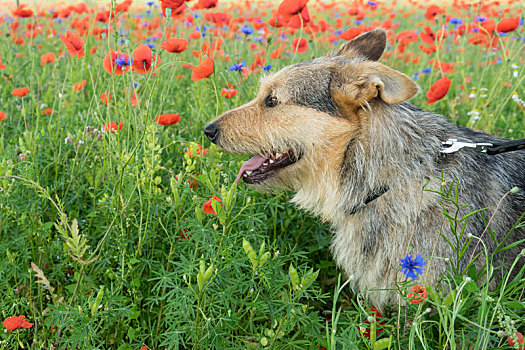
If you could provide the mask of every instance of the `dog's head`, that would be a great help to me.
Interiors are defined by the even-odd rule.
[[[262,189],[281,187],[300,187],[303,181],[321,172],[325,178],[330,171],[339,169],[346,148],[351,139],[367,132],[365,119],[371,117],[372,110],[408,100],[417,93],[418,87],[409,77],[377,62],[385,49],[387,36],[384,30],[378,29],[363,34],[341,46],[338,50],[327,56],[289,66],[262,80],[258,95],[253,100],[242,106],[224,113],[206,126],[203,130],[210,140],[225,150],[235,153],[254,155],[251,159],[244,162],[237,177]]]

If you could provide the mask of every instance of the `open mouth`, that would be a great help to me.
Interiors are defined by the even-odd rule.
[[[281,153],[277,152],[267,155],[257,155],[242,164],[237,177],[237,182],[239,182],[241,178],[248,184],[254,184],[262,181],[270,177],[278,170],[297,162],[301,157],[301,155],[296,155],[290,149],[287,153]]]

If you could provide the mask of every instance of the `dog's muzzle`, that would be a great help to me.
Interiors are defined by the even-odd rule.
[[[211,122],[204,127],[204,130],[203,130],[207,137],[214,143],[217,141],[219,134],[219,129],[216,123],[212,122]]]

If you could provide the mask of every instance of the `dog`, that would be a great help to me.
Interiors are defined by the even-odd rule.
[[[288,66],[276,73],[262,79],[257,97],[246,104],[224,113],[205,126],[204,132],[211,141],[226,151],[254,156],[242,165],[237,178],[261,191],[283,189],[295,192],[292,202],[331,223],[335,232],[331,246],[335,262],[349,276],[353,276],[351,286],[355,292],[363,292],[372,304],[381,309],[398,303],[395,282],[406,279],[400,272],[400,261],[407,253],[423,255],[428,262],[421,277],[423,282],[436,287],[451,264],[463,272],[472,258],[478,272],[483,271],[486,259],[493,256],[492,266],[510,265],[525,246],[525,227],[512,229],[517,222],[525,217],[525,150],[489,155],[473,149],[465,149],[449,154],[442,153],[443,141],[454,139],[461,141],[496,143],[504,140],[446,122],[445,117],[421,109],[407,101],[419,92],[418,85],[406,75],[378,62],[386,46],[387,36],[384,30],[376,29],[360,35],[326,56]],[[443,214],[444,210],[453,216],[456,210],[452,202],[444,200],[436,191],[455,183],[459,185],[460,218],[475,210],[481,210],[469,217],[462,239],[458,242]],[[486,282],[495,287],[506,271],[499,269]],[[467,250],[461,260],[454,250],[465,246]],[[494,253],[513,243],[518,243],[504,252]],[[488,249],[489,257],[485,256],[480,238]],[[523,190],[516,193],[508,191],[516,186]]]

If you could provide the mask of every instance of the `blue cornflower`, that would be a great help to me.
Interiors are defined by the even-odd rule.
[[[413,76],[413,80],[418,80],[419,78],[419,73],[420,72],[416,71]]]
[[[360,25],[364,22],[360,20],[355,20],[355,24],[359,26]]]
[[[196,31],[205,32],[206,32],[208,28],[206,28],[208,27],[204,25],[203,27],[202,25],[202,28],[199,26],[196,27]]]
[[[242,30],[240,31],[246,35],[249,35],[254,33],[254,29],[249,26],[246,24],[242,26],[240,30]]]
[[[155,43],[151,42],[147,42],[145,45],[149,47],[151,49],[153,49],[155,47]]]
[[[229,71],[237,71],[241,72],[243,67],[247,66],[246,65],[244,61],[243,61],[239,63],[236,63],[233,65],[229,67]]]
[[[449,23],[457,25],[459,25],[463,24],[463,21],[461,19],[453,17],[452,16],[449,20]]]
[[[430,74],[432,72],[432,68],[428,67],[429,68],[422,68],[421,71],[423,74]]]
[[[333,33],[338,36],[342,34],[343,32],[343,30],[338,30]]]
[[[147,4],[145,5],[150,6],[152,6],[156,3],[153,1],[149,1],[145,3]]]
[[[418,277],[416,273],[421,275],[427,262],[424,262],[423,257],[420,253],[413,259],[411,254],[407,254],[405,258],[400,260],[401,272],[408,278],[417,279]]]
[[[115,63],[119,66],[121,67],[125,66],[129,66],[133,63],[133,59],[130,57],[126,58],[125,56],[120,56],[115,59]]]
[[[262,70],[269,71],[272,67],[272,65],[270,64],[267,65],[262,67],[264,69]]]
[[[474,19],[475,21],[482,22],[486,21],[487,17],[483,16],[475,16]]]
[[[377,2],[373,1],[367,1],[367,4],[371,6],[377,6],[378,4]]]
[[[478,32],[479,30],[479,28],[475,28],[477,27],[473,28],[472,29],[473,32]]]

